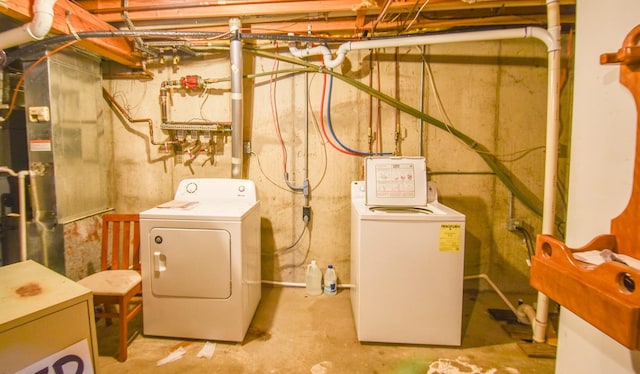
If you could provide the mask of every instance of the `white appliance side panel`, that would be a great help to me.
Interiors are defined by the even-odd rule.
[[[239,244],[242,251],[242,261],[241,259],[242,271],[241,275],[242,281],[242,321],[243,331],[247,331],[261,298],[262,285],[261,280],[261,238],[260,227],[261,223],[260,206],[259,200],[257,204],[250,212],[243,221],[241,226],[242,236],[242,243]]]
[[[360,219],[357,210],[352,203],[351,212],[351,257],[350,261],[351,281],[354,286],[350,290],[350,298],[356,331],[359,333],[359,327],[360,323],[359,319],[360,315],[359,310],[360,303],[359,287],[358,287],[360,276],[359,270],[360,266],[360,250],[361,246],[360,239],[361,236],[360,231]]]
[[[361,235],[358,286],[360,315],[359,338],[364,341],[449,345],[460,345],[461,341],[464,246],[464,222],[394,221],[361,221]],[[456,239],[458,243],[452,244],[451,239],[442,229],[450,224],[459,235]]]
[[[152,265],[151,274],[151,289],[154,295],[160,297],[183,297],[225,299],[231,297],[231,238],[228,231],[219,229],[185,228],[167,228],[157,227],[150,230],[148,237],[150,252],[146,255],[150,256],[148,263]]]

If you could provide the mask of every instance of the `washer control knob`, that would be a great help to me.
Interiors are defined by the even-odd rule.
[[[197,188],[197,184],[192,182],[193,183],[188,183],[186,187],[186,191],[189,193],[193,193],[196,192]]]
[[[240,185],[238,188],[239,192],[243,192],[245,191],[245,187],[244,185]]]
[[[163,242],[163,238],[160,236],[156,236],[154,239],[155,243],[157,244],[161,244]]]

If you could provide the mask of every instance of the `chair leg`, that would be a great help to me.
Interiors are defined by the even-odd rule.
[[[118,355],[119,361],[123,362],[127,360],[128,334],[128,322],[127,318],[128,310],[127,302],[124,300],[122,300],[119,305],[120,326],[119,329]]]

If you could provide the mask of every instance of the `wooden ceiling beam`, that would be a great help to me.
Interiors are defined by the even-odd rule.
[[[292,23],[271,23],[267,26],[274,31],[271,32],[279,32],[285,31],[300,35],[304,34],[310,25],[315,36],[326,36],[350,38],[351,37],[361,37],[362,32],[371,28],[369,24],[364,25],[364,27],[356,27],[353,21],[346,20],[325,22],[321,21]],[[447,30],[454,28],[474,27],[490,25],[495,26],[505,26],[522,25],[523,22],[522,17],[514,16],[500,16],[479,19],[435,20],[430,20],[416,21],[411,28],[416,32],[433,32]],[[379,23],[375,29],[380,33],[385,33],[389,34],[400,31],[398,23]],[[529,22],[542,24],[546,23],[546,15],[533,15],[527,18]],[[575,15],[561,16],[561,23],[566,24],[570,24],[575,23]],[[256,33],[269,33],[270,31],[261,26],[257,25],[255,29],[252,28],[251,32]],[[202,31],[213,31],[210,29],[199,29]]]
[[[348,16],[355,17],[363,13],[376,17],[385,8],[386,0],[371,1],[361,0],[233,0],[214,2],[206,2],[191,0],[129,0],[127,10],[129,18],[133,21],[154,21],[182,19],[211,18],[227,18],[238,17],[243,18],[262,17],[266,23],[270,17],[323,14],[330,18],[334,15],[338,17]],[[546,4],[546,0],[490,0],[466,2],[459,0],[430,0],[423,10],[434,12],[456,10],[491,9],[506,9],[539,6],[543,8]],[[113,23],[122,21],[122,13],[121,0],[75,0],[79,5],[104,21]],[[416,1],[394,0],[389,2],[387,9],[387,13],[409,12],[416,8]],[[576,0],[560,0],[560,5],[575,5]]]
[[[308,0],[262,1],[214,2],[159,0],[154,1],[136,0],[129,0],[127,11],[129,18],[133,21],[144,21],[170,19],[257,17],[279,16],[297,14],[308,14],[329,12],[343,12],[355,16],[355,9],[361,5],[362,0]],[[99,18],[106,22],[122,22],[121,0],[89,0],[85,1],[79,0],[79,4]]]
[[[84,9],[77,5],[66,0],[59,0],[55,3],[54,10],[54,19],[52,27],[50,31],[51,34],[72,34],[73,32],[94,31],[111,31],[116,30],[113,26],[97,18]],[[133,51],[131,46],[125,38],[97,38],[93,39],[83,39],[77,44],[88,50],[127,66],[136,67],[140,66],[140,60],[131,54]],[[2,13],[15,19],[26,23],[32,19],[32,1],[16,0],[4,0],[4,4],[7,8],[0,7]]]

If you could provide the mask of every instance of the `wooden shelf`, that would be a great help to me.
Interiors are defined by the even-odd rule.
[[[530,282],[532,286],[628,348],[635,350],[640,349],[640,271],[618,262],[606,262],[597,266],[583,264],[573,257],[574,252],[609,249],[618,253],[616,236],[612,235],[598,236],[585,246],[577,249],[567,247],[563,242],[556,238],[546,235],[538,235],[536,243],[536,253],[532,261]]]

